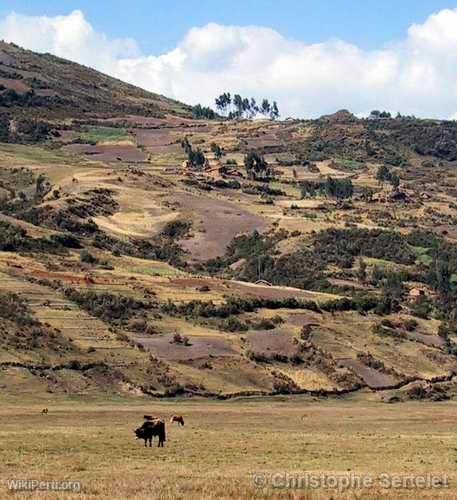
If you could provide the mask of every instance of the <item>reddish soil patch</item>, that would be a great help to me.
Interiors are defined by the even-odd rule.
[[[231,281],[227,283],[230,290],[235,292],[240,295],[272,299],[279,299],[294,298],[306,300],[312,300],[316,298],[316,293],[289,287],[280,287],[264,285],[258,285],[249,283],[245,283],[237,281]]]
[[[262,231],[268,229],[268,224],[262,217],[251,213],[229,202],[208,197],[199,196],[187,193],[181,193],[172,199],[180,205],[180,211],[193,217],[195,236],[181,241],[182,246],[189,251],[195,260],[207,260],[224,254],[228,245],[235,236],[244,233],[250,233],[255,230]]]
[[[301,312],[296,312],[290,311],[287,317],[287,322],[294,326],[303,326],[310,323],[316,324],[316,323],[320,325],[322,321],[322,315],[311,311]]]
[[[279,354],[285,356],[290,357],[298,353],[297,344],[293,342],[293,337],[288,330],[282,329],[277,330],[262,330],[249,332],[246,336],[252,351],[269,357],[275,354]]]
[[[436,335],[429,335],[423,334],[416,332],[407,332],[407,335],[410,339],[415,340],[424,344],[431,347],[435,347],[440,348],[445,344],[444,339]]]
[[[347,358],[338,360],[338,364],[342,367],[349,368],[371,388],[376,389],[391,387],[395,386],[399,381],[396,377],[378,371],[365,365],[358,360]]]
[[[146,155],[136,147],[132,145],[97,145],[95,146],[87,144],[73,144],[64,146],[63,150],[73,153],[90,155],[94,157],[94,159],[105,161],[118,161],[118,157],[123,161],[138,162],[145,161]]]
[[[173,133],[168,129],[155,129],[151,130],[145,129],[135,129],[132,131],[138,143],[146,147],[151,148],[159,146],[167,146],[175,143],[176,139]]]
[[[207,358],[209,355],[219,357],[235,356],[239,355],[225,339],[210,336],[191,337],[189,346],[173,343],[171,335],[157,337],[135,337],[136,341],[159,357],[170,360],[182,361],[196,359]]]
[[[38,89],[36,92],[37,95],[45,97],[55,96],[58,95],[54,90],[50,89]]]
[[[247,144],[247,148],[251,149],[255,149],[267,147],[276,147],[281,145],[281,143],[278,139],[274,134],[259,134],[259,137],[251,137],[246,140]]]
[[[16,92],[23,93],[30,91],[30,87],[20,80],[11,79],[5,78],[0,78],[0,84],[1,84],[6,87],[6,88],[15,90]]]

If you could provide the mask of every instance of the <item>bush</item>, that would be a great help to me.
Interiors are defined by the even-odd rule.
[[[0,251],[19,252],[34,252],[57,253],[65,250],[55,241],[44,238],[33,238],[28,235],[26,230],[22,228],[4,221],[0,221]]]
[[[417,328],[418,324],[418,323],[416,320],[412,319],[406,319],[403,323],[404,328],[408,331],[413,331]]]
[[[183,342],[183,338],[177,331],[173,336],[173,343],[178,344],[182,344]]]
[[[275,328],[276,324],[271,320],[264,318],[260,320],[255,322],[250,322],[249,325],[252,329],[259,330],[270,330]]]
[[[35,325],[39,323],[33,319],[31,312],[25,301],[16,294],[12,293],[0,293],[0,317],[12,321],[17,325],[21,327]]]
[[[74,236],[70,234],[53,234],[55,235],[51,235],[50,239],[55,242],[57,243],[55,244],[61,245],[64,247],[74,249],[79,249],[81,248],[81,244],[79,240]]]
[[[223,320],[220,324],[220,329],[226,331],[230,332],[247,331],[249,326],[238,319],[233,317],[229,317],[229,318]]]
[[[189,230],[191,226],[191,222],[187,221],[180,220],[176,220],[167,223],[163,229],[161,234],[170,238],[179,238],[185,235]]]
[[[410,305],[411,314],[419,318],[424,319],[428,319],[431,312],[433,308],[428,298],[422,296],[418,301]]]
[[[96,264],[98,261],[98,259],[85,249],[81,251],[80,256],[80,261],[84,263],[92,264]]]
[[[343,229],[332,228],[322,231],[315,236],[314,247],[314,251],[320,255],[327,263],[333,263],[338,265],[343,268],[352,267],[355,257],[363,256],[393,261],[402,264],[413,264],[417,256],[409,246],[406,238],[399,233],[386,231],[375,229],[362,229],[358,228],[350,229]]]
[[[319,306],[313,301],[300,301],[295,298],[278,299],[258,298],[249,298],[229,297],[224,304],[216,305],[212,301],[206,302],[198,300],[190,301],[184,304],[177,305],[170,301],[168,303],[162,304],[161,309],[163,313],[171,315],[182,315],[191,318],[219,318],[223,319],[228,318],[233,315],[238,315],[244,312],[255,312],[257,308],[278,309],[282,308],[311,310],[316,312],[320,312]]]
[[[137,311],[150,308],[150,304],[126,296],[110,294],[111,293],[82,292],[71,288],[67,288],[64,293],[69,300],[77,304],[92,315],[98,317],[107,322],[117,322],[131,319]]]

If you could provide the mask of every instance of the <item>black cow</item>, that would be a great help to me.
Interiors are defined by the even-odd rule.
[[[163,447],[166,439],[165,424],[163,420],[155,419],[151,421],[146,421],[143,425],[134,431],[136,435],[137,439],[143,439],[146,447],[147,445],[147,441],[149,441],[149,446],[152,447],[152,439],[154,436],[158,436],[159,442],[157,447]]]

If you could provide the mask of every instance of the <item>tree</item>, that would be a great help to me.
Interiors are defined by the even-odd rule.
[[[369,116],[371,119],[390,118],[391,118],[391,114],[388,112],[386,111],[372,110]]]
[[[360,257],[359,260],[359,267],[357,271],[357,276],[360,281],[364,283],[365,281],[366,283],[367,275],[367,265],[365,261],[364,261],[362,257]]]
[[[192,147],[187,137],[187,135],[181,142],[181,146],[187,155],[192,148]]]
[[[229,109],[232,101],[231,98],[231,94],[227,92],[220,95],[220,96],[215,99],[215,102],[217,109],[224,113]]]
[[[259,113],[259,108],[254,97],[251,98],[250,106],[251,118],[252,118],[257,114]]]
[[[233,103],[235,107],[235,113],[236,117],[241,118],[243,113],[243,99],[239,94],[235,94],[233,99]]]
[[[382,183],[391,179],[391,172],[387,166],[383,164],[384,165],[379,166],[376,175],[377,180],[381,182]]]
[[[435,260],[434,267],[434,286],[437,291],[444,296],[448,295],[451,289],[451,278],[452,274],[449,268],[449,263],[445,258]]]
[[[193,118],[200,119],[200,118],[215,119],[217,116],[213,109],[212,109],[208,107],[203,107],[199,104],[198,104],[192,107],[192,114]]]
[[[271,107],[269,102],[268,99],[263,99],[260,109],[260,111],[264,116],[268,116],[270,113]]]
[[[186,137],[181,141],[181,145],[187,154],[189,163],[194,167],[202,167],[206,162],[206,158],[203,152],[197,147],[197,150],[193,150],[192,146],[189,141],[187,137]]]
[[[397,272],[387,272],[383,286],[383,291],[384,295],[389,296],[395,299],[401,299],[405,292],[405,289],[403,283],[401,274]]]
[[[36,183],[35,189],[34,200],[36,202],[41,202],[47,194],[51,191],[52,187],[50,183],[47,180],[45,175],[41,173],[37,178]]]
[[[245,98],[244,98],[242,102],[242,107],[243,109],[242,114],[244,115],[246,112],[249,117],[250,113],[250,103],[249,99]]]
[[[215,99],[216,108],[222,112],[222,113],[225,112],[226,106],[225,102],[222,95]]]
[[[239,94],[235,94],[232,99],[231,94],[227,92],[222,94],[215,99],[216,108],[224,114],[230,119],[239,118],[245,118],[252,119],[259,113],[274,120],[278,119],[280,115],[277,103],[274,101],[271,105],[268,99],[263,99],[261,105],[259,106],[254,97],[249,98],[243,97]],[[203,112],[207,112],[206,108],[202,108]],[[196,112],[201,112],[199,108]]]
[[[217,144],[214,141],[211,145],[211,151],[213,152],[216,159],[220,159],[224,154],[225,156],[225,151]]]
[[[400,179],[398,175],[394,173],[392,173],[389,180],[391,184],[394,189],[398,189],[398,188],[400,184]]]
[[[340,199],[351,198],[353,194],[353,185],[351,179],[335,179],[329,176],[326,181],[324,185],[324,190],[327,196],[333,198]]]
[[[204,153],[198,148],[195,151],[191,149],[189,153],[188,152],[188,157],[191,164],[195,167],[201,167],[205,164],[206,160]]]
[[[268,166],[264,158],[254,151],[250,151],[244,158],[244,164],[249,178],[256,180],[259,178],[265,177],[269,172]]]
[[[270,115],[271,119],[275,120],[279,118],[279,110],[276,101],[274,101],[271,110]]]
[[[301,198],[312,197],[313,199],[316,195],[316,191],[321,187],[316,183],[312,181],[308,180],[303,180],[300,187],[301,189]]]
[[[8,142],[9,138],[9,120],[5,117],[0,116],[0,142]]]

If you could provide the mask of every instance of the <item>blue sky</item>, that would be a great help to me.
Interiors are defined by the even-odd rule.
[[[0,38],[39,52],[49,52],[94,68],[144,88],[192,104],[214,105],[214,97],[225,91],[259,99],[266,97],[278,102],[282,116],[314,117],[345,108],[362,117],[374,109],[426,117],[457,119],[457,0],[167,0],[0,0]]]
[[[156,54],[169,50],[175,46],[189,28],[213,22],[228,25],[255,25],[271,27],[285,36],[309,43],[325,41],[330,38],[340,38],[353,43],[364,49],[373,49],[402,37],[410,24],[422,22],[433,12],[448,8],[457,7],[457,1],[439,0],[209,0],[0,0],[0,16],[12,11],[23,14],[52,16],[66,14],[76,9],[82,10],[88,20],[95,29],[113,37],[134,37],[144,51]]]

